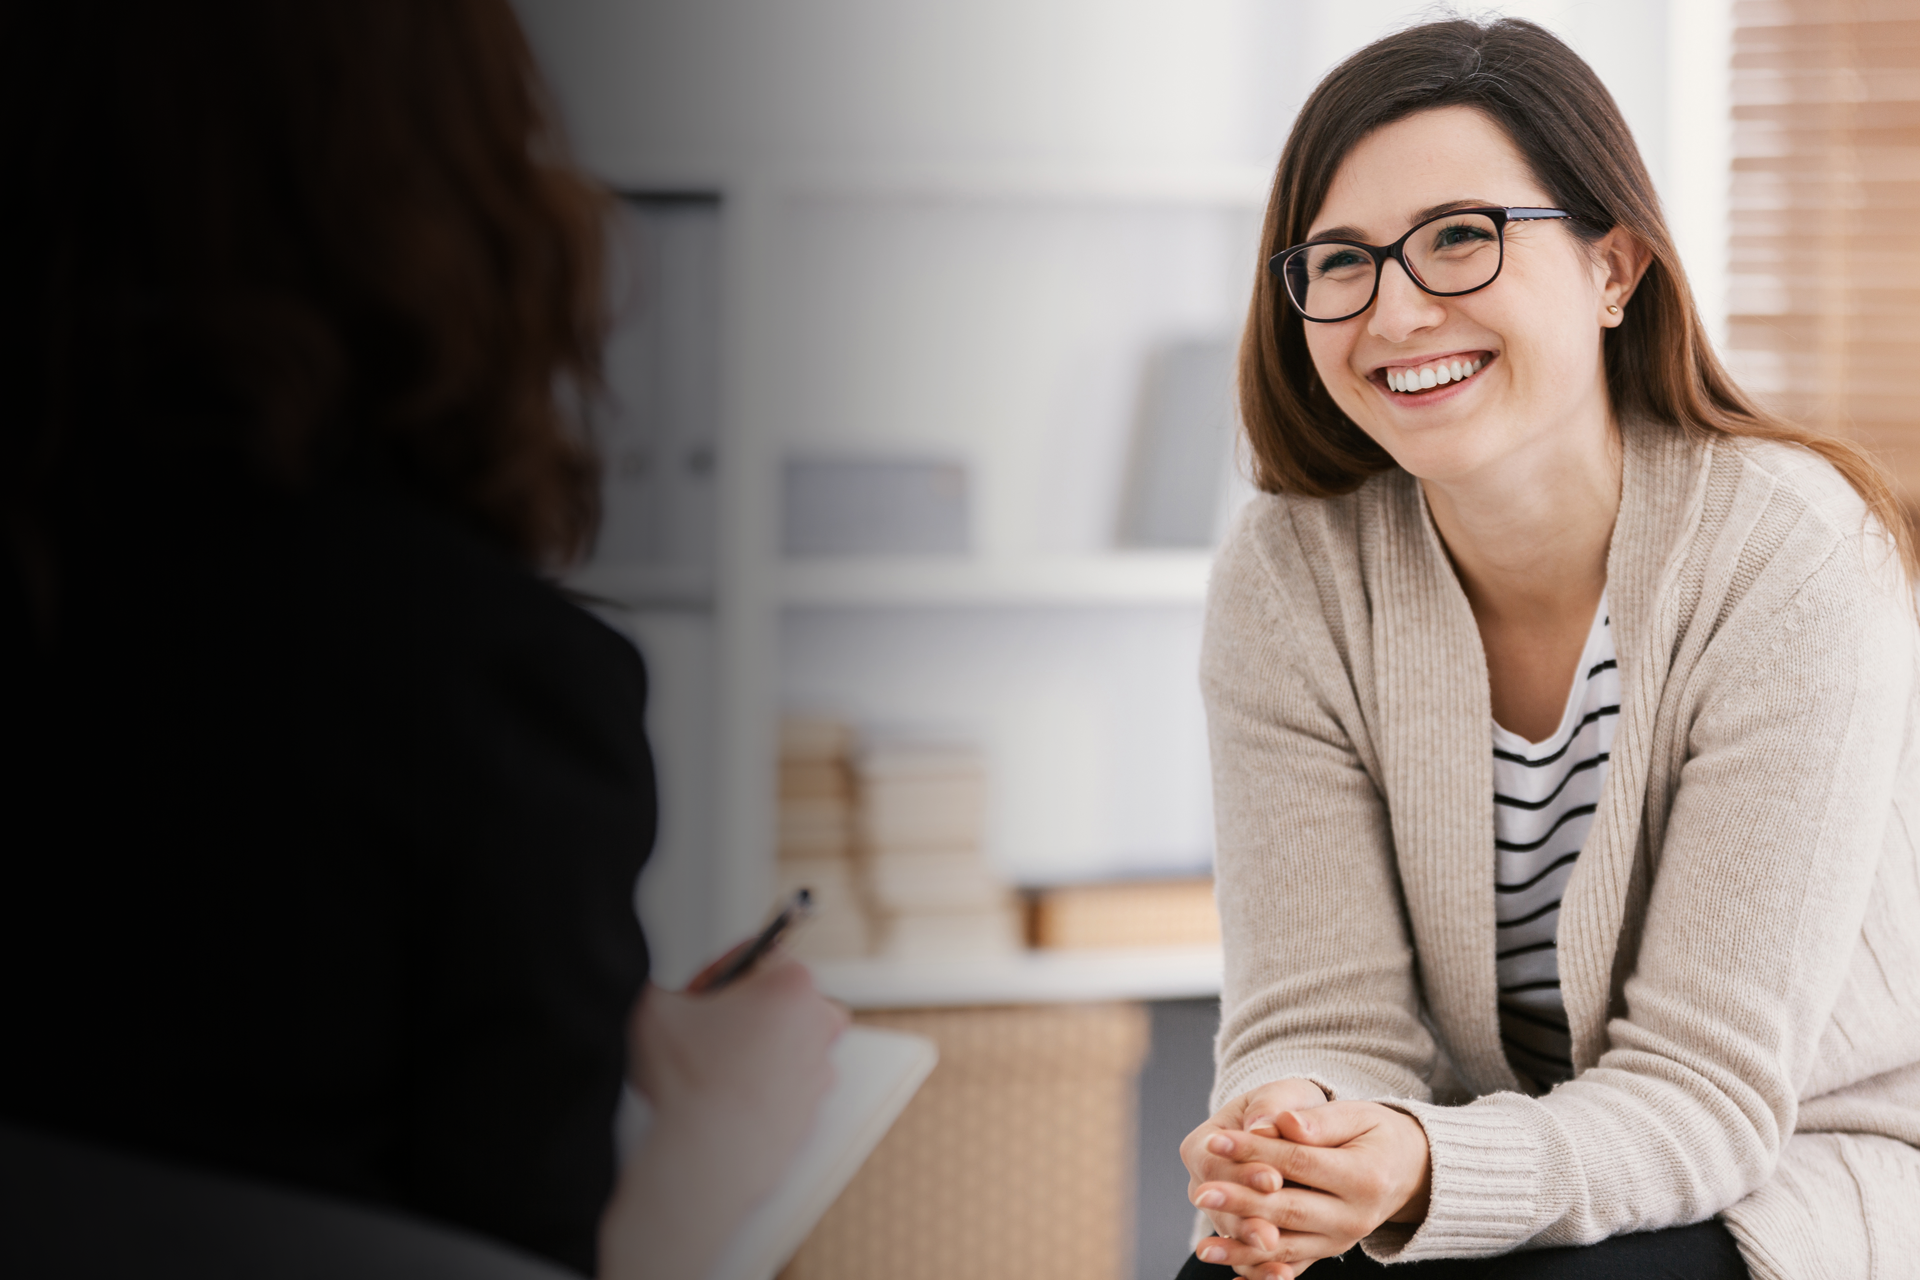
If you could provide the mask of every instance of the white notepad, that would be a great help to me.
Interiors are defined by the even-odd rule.
[[[934,1067],[938,1056],[935,1044],[924,1036],[853,1025],[842,1034],[832,1050],[837,1080],[822,1105],[813,1130],[783,1181],[735,1233],[709,1280],[770,1280],[794,1253],[873,1150]]]

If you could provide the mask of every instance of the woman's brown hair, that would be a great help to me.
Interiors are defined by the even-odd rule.
[[[0,5],[0,150],[9,192],[0,206],[0,365],[11,373],[0,431],[0,507],[17,560],[46,559],[52,516],[122,447],[234,457],[265,482],[298,488],[343,473],[375,475],[421,496],[529,563],[550,564],[580,551],[595,527],[597,486],[592,454],[556,399],[559,386],[594,387],[604,323],[601,266],[605,198],[568,165],[528,48],[506,0],[80,0],[32,4]]]
[[[1590,67],[1565,44],[1534,23],[1504,17],[1485,23],[1453,19],[1412,27],[1366,46],[1329,73],[1303,105],[1282,153],[1263,229],[1261,261],[1306,238],[1344,157],[1369,133],[1418,112],[1454,105],[1479,109],[1505,129],[1554,203],[1579,218],[1562,224],[1591,241],[1620,226],[1648,247],[1652,261],[1633,296],[1626,323],[1606,331],[1604,351],[1609,391],[1616,415],[1668,422],[1697,435],[1765,438],[1805,446],[1835,465],[1898,544],[1911,577],[1917,568],[1914,538],[1882,468],[1851,442],[1803,429],[1761,409],[1736,386],[1708,343],[1649,174],[1616,103]],[[1259,489],[1319,497],[1345,493],[1394,464],[1390,456],[1339,409],[1313,370],[1301,318],[1265,266],[1258,272],[1240,356],[1240,404]]]

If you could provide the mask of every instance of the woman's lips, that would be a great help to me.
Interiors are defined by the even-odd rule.
[[[1451,398],[1460,391],[1496,358],[1493,352],[1482,351],[1463,353],[1379,369],[1371,380],[1382,389],[1391,401],[1409,406]]]

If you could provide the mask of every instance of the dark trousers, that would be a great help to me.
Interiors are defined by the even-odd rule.
[[[1430,1260],[1386,1267],[1368,1257],[1357,1247],[1338,1259],[1321,1260],[1307,1273],[1311,1280],[1359,1280],[1363,1277],[1389,1277],[1393,1280],[1749,1280],[1749,1274],[1731,1235],[1717,1219],[1694,1225],[1613,1237],[1590,1246],[1532,1250],[1488,1258]],[[1204,1263],[1190,1255],[1176,1280],[1238,1280],[1230,1266]]]

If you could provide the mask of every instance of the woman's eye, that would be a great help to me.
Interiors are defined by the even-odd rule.
[[[1470,224],[1452,224],[1440,228],[1436,233],[1434,243],[1436,249],[1454,248],[1465,245],[1483,243],[1491,240],[1492,236],[1485,228]]]
[[[1351,248],[1339,247],[1318,257],[1315,263],[1315,271],[1319,274],[1327,274],[1360,266],[1368,261],[1364,255]]]

